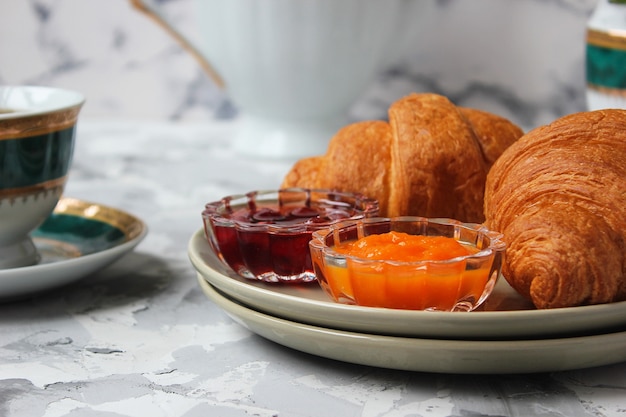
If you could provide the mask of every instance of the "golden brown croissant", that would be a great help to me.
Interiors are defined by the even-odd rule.
[[[331,140],[325,155],[302,159],[294,165],[283,181],[282,187],[325,188],[362,193],[378,200],[383,216],[417,215],[427,217],[447,217],[472,222],[483,222],[483,197],[486,175],[493,162],[503,151],[523,134],[521,129],[506,119],[480,110],[457,107],[445,97],[435,94],[412,94],[393,103],[389,110],[389,121],[367,121],[355,123],[342,128]]]
[[[579,113],[564,117],[547,126],[534,129],[506,150],[493,166],[487,178],[485,197],[486,226],[502,233],[507,244],[506,257],[503,273],[507,280],[517,291],[531,300],[537,308],[551,308],[604,303],[626,299],[626,110],[602,110]]]

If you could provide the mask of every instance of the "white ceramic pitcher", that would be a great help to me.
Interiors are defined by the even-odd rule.
[[[243,154],[291,159],[324,153],[329,140],[339,128],[347,123],[346,116],[348,109],[373,81],[376,75],[401,53],[417,23],[419,0],[195,0],[195,9],[203,44],[195,48],[161,15],[157,0],[131,0],[133,5],[166,26],[185,46],[199,57],[206,70],[218,84],[224,83],[229,96],[239,112],[239,130],[233,139],[235,149]]]

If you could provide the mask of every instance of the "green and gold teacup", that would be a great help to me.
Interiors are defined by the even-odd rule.
[[[55,88],[28,86],[0,86],[0,269],[28,266],[37,263],[39,256],[30,235],[52,212],[64,190],[73,154],[78,114],[85,100],[81,93]]]

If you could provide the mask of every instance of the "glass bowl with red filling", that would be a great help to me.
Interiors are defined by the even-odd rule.
[[[277,190],[253,191],[244,194],[227,196],[218,201],[206,204],[202,215],[205,233],[211,247],[222,261],[240,275],[246,278],[270,282],[281,282],[302,283],[316,280],[312,265],[308,244],[314,231],[326,228],[339,221],[360,219],[377,216],[379,211],[378,202],[360,194],[335,191],[297,188],[290,188]]]
[[[340,222],[313,233],[310,248],[315,273],[321,286],[331,299],[340,303],[372,307],[436,311],[472,311],[482,304],[491,293],[500,274],[504,256],[505,246],[501,234],[490,230],[481,225],[465,223],[451,219],[431,219],[419,217],[399,217],[395,218],[371,218],[353,221]]]

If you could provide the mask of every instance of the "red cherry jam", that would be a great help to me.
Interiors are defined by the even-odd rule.
[[[245,195],[226,197],[217,202],[207,204],[203,216],[206,234],[213,248],[223,261],[239,274],[245,277],[270,282],[307,282],[315,279],[310,255],[309,244],[312,232],[341,220],[378,216],[378,203],[358,194],[333,192],[327,190],[285,189],[276,191],[262,191],[252,192]]]

